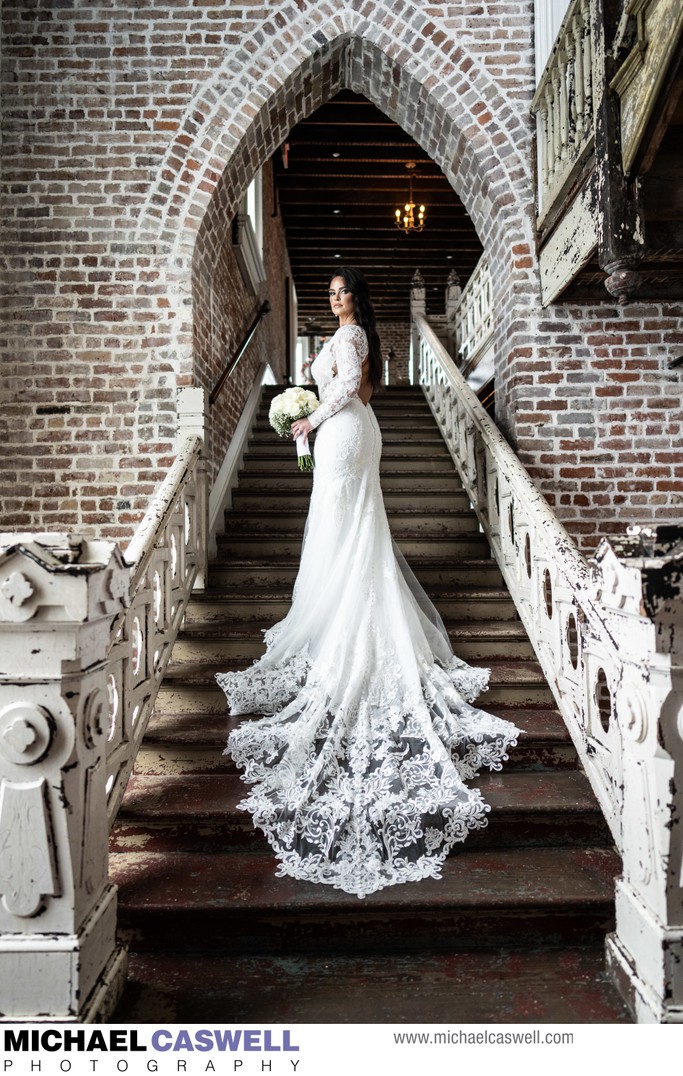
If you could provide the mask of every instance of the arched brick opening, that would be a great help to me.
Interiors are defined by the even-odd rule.
[[[285,140],[292,127],[344,87],[363,94],[392,119],[401,125],[441,167],[472,219],[489,258],[495,288],[500,411],[505,424],[508,374],[517,336],[528,335],[528,296],[536,292],[529,207],[533,204],[528,149],[528,130],[485,70],[465,48],[433,25],[416,46],[415,37],[387,5],[387,17],[382,24],[348,11],[322,22],[309,38],[294,22],[287,29],[296,43],[272,67],[273,42],[260,60],[237,55],[244,65],[230,84],[212,83],[203,87],[188,109],[140,219],[139,230],[155,235],[169,253],[166,278],[176,317],[173,335],[174,363],[180,383],[194,382],[211,388],[226,354],[220,345],[230,334],[215,313],[227,309],[216,292],[221,282],[220,268],[230,241],[230,223],[251,178]],[[252,373],[247,364],[233,391],[242,399],[226,396],[214,410],[211,455],[214,468],[224,453]],[[233,107],[246,87],[250,91]]]

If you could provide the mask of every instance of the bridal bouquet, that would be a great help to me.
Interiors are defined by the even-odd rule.
[[[269,421],[271,426],[280,437],[291,436],[291,424],[298,419],[305,418],[314,412],[319,406],[319,401],[314,393],[299,386],[294,386],[287,389],[272,400],[269,412]],[[296,439],[299,470],[313,470],[313,461],[308,446],[308,440],[307,435]]]

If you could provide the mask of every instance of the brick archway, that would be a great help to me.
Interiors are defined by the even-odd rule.
[[[532,248],[529,134],[514,107],[473,55],[434,21],[426,19],[416,46],[415,27],[402,21],[389,4],[376,5],[372,23],[350,6],[340,10],[324,4],[302,12],[282,29],[277,11],[263,23],[260,44],[248,42],[230,55],[229,67],[200,88],[187,110],[139,219],[138,231],[170,253],[169,294],[176,312],[174,362],[181,380],[203,377],[192,351],[191,310],[196,323],[205,300],[204,282],[210,278],[225,231],[252,176],[286,139],[290,129],[344,87],[363,94],[409,133],[442,168],[471,217],[489,257],[503,323],[519,316],[506,297],[536,289],[530,254]]]

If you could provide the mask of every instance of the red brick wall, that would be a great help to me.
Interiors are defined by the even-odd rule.
[[[394,354],[394,360],[390,365],[390,384],[409,384],[410,327],[409,321],[403,322],[384,322],[378,322],[378,330],[384,357],[391,349]]]
[[[527,361],[514,378],[516,436],[520,457],[566,525],[585,550],[594,548],[601,536],[624,532],[628,525],[680,521],[683,517],[683,434],[682,371],[668,365],[683,352],[683,303],[634,303],[622,308],[607,301],[589,306],[575,303],[555,304],[540,316]]]
[[[573,532],[589,540],[615,525],[615,510],[639,520],[680,518],[680,492],[665,470],[681,409],[665,361],[681,347],[669,308],[616,313],[609,298],[587,313],[560,306],[541,312],[534,255],[531,102],[533,87],[532,0],[417,5],[395,0],[285,0],[224,5],[178,0],[101,0],[95,6],[72,0],[4,0],[3,135],[7,185],[5,246],[9,301],[5,304],[3,438],[10,451],[0,487],[7,527],[67,527],[123,537],[130,532],[173,457],[175,389],[185,383],[211,384],[224,352],[238,341],[252,309],[235,269],[228,243],[229,223],[250,180],[284,141],[291,127],[344,86],[363,93],[409,132],[442,167],[470,213],[489,257],[496,300],[497,416]],[[281,305],[287,268],[278,221],[265,213],[270,239],[268,296],[274,307],[249,358],[215,412],[210,452],[214,470],[228,442],[257,360],[267,355],[277,366],[284,342]],[[615,380],[611,375],[639,371],[599,365],[626,356],[656,364],[640,370],[640,382]],[[590,411],[591,422],[545,422],[553,403],[569,416]],[[587,467],[578,493],[568,469]]]
[[[193,337],[194,373],[186,377],[210,392],[217,381],[228,359],[236,352],[263,299],[269,300],[271,310],[262,321],[247,350],[211,410],[209,451],[210,475],[214,477],[226,452],[259,365],[267,361],[278,380],[284,381],[287,373],[285,283],[290,271],[284,234],[279,213],[273,218],[273,168],[269,162],[263,169],[263,258],[267,281],[256,298],[247,291],[232,249],[232,238],[229,220],[214,213],[207,213],[197,238],[193,262]]]

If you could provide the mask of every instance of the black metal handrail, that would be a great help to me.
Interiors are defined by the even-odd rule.
[[[266,300],[262,304],[242,341],[235,351],[232,357],[226,364],[219,378],[209,396],[209,405],[213,406],[224,386],[239,362],[264,316],[270,312],[271,308],[270,303]]]

